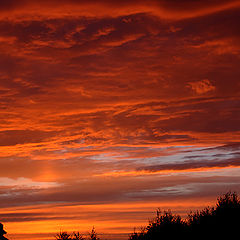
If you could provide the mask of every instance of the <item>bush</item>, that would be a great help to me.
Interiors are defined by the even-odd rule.
[[[83,237],[83,235],[78,232],[74,232],[70,234],[69,233],[65,231],[61,232],[55,236],[56,240],[100,240],[100,238],[98,238],[97,234],[94,227],[93,226],[91,233],[89,233],[89,237]]]
[[[134,232],[134,233],[130,235],[129,239],[132,240],[151,240],[160,239],[173,238],[177,236],[175,235],[183,234],[185,230],[185,223],[181,218],[179,215],[173,215],[171,211],[169,210],[162,213],[158,208],[157,213],[157,215],[153,220],[149,222],[149,225],[145,228],[144,228],[138,233]]]
[[[186,220],[182,220],[179,215],[173,215],[170,210],[162,213],[158,210],[157,215],[152,221],[150,221],[148,226],[138,233],[134,231],[129,237],[129,240],[143,240],[178,239],[183,238],[188,239],[221,238],[227,235],[228,237],[237,236],[240,225],[240,202],[239,198],[236,193],[229,192],[221,196],[217,200],[216,207],[208,207],[200,211],[192,212],[191,211]]]
[[[59,231],[61,232],[55,236],[57,240],[68,240],[72,239],[71,236],[71,235],[64,231],[63,232]]]

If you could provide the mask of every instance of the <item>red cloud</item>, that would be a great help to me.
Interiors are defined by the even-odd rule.
[[[193,91],[194,91],[198,94],[201,94],[206,93],[210,91],[214,91],[215,89],[215,88],[208,79],[203,79],[202,81],[194,82],[190,82],[189,84]]]
[[[88,1],[89,2],[72,0],[68,1],[64,0],[58,1],[54,0],[32,1],[26,0],[22,1],[10,0],[12,1],[1,1],[0,8],[3,17],[6,17],[10,13],[15,16],[25,15],[26,19],[35,15],[47,17],[50,15],[56,17],[63,16],[61,15],[70,16],[116,16],[134,14],[141,12],[149,12],[162,18],[173,19],[182,19],[205,15],[239,6],[239,1],[234,0],[230,1],[220,1],[222,2],[205,0],[200,2],[184,1],[171,1],[171,2],[163,0],[158,1],[156,0],[152,0],[147,2],[143,0],[139,1],[134,0],[117,2],[118,1],[104,0],[98,1],[94,0]]]

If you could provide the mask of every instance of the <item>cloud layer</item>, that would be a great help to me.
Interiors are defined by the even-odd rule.
[[[0,3],[0,167],[0,198],[1,216],[12,239],[39,239],[55,232],[61,227],[71,230],[88,230],[93,225],[102,232],[113,234],[119,233],[126,234],[135,226],[143,225],[155,208],[162,206],[186,215],[186,209],[214,202],[216,196],[229,190],[239,191],[239,170],[240,98],[239,69],[240,37],[238,24],[240,7],[239,1],[168,1],[117,1],[39,1],[19,1],[11,0]],[[29,227],[22,233],[23,226]],[[33,235],[42,231],[42,235]]]

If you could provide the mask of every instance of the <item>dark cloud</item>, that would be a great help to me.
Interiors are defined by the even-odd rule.
[[[52,137],[52,136],[56,135],[56,132],[47,132],[35,130],[7,130],[5,131],[0,131],[0,146],[11,146],[19,144],[33,143],[40,142]]]
[[[43,213],[39,212],[28,212],[10,213],[0,214],[0,216],[1,220],[5,223],[12,222],[27,222],[49,220],[53,221],[54,220],[82,220],[89,219],[87,220],[93,219],[103,221],[107,219],[110,220],[115,220],[115,215],[117,214],[120,218],[131,220],[141,218],[143,214],[147,216],[147,214],[149,214],[152,212],[147,211],[139,213],[138,211],[124,211],[124,210],[120,212],[118,211],[106,212],[97,213],[93,211],[89,211],[83,212],[79,214],[74,215],[74,212],[70,212],[68,217],[64,213],[54,212]]]
[[[2,0],[0,4],[0,9],[4,11],[7,10],[11,10],[16,9],[23,6],[28,2],[24,0],[20,2],[16,0]]]
[[[186,18],[208,14],[230,8],[234,7],[239,6],[239,2],[234,0],[230,1],[215,1],[211,0],[201,1],[171,1],[171,2],[163,0],[161,1],[152,0],[147,2],[147,5],[145,1],[121,1],[121,3],[109,0],[105,0],[99,1],[92,0],[87,3],[84,1],[77,1],[73,0],[69,1],[64,0],[58,1],[54,0],[48,1],[33,1],[25,0],[20,2],[15,0],[9,1],[2,1],[0,6],[0,10],[4,12],[17,11],[23,14],[30,12],[34,12],[36,5],[42,10],[41,15],[50,15],[48,14],[58,15],[62,13],[68,9],[72,9],[72,14],[75,13],[76,14],[74,10],[78,9],[77,14],[80,15],[116,15],[130,13],[143,12],[141,11],[151,12],[163,18],[171,18],[176,19]],[[101,11],[97,11],[98,8]]]

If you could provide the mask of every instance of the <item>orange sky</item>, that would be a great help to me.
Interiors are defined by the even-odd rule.
[[[191,210],[214,204],[217,196],[230,190],[240,192],[240,82],[240,37],[239,28],[240,2],[228,0],[177,1],[157,0],[124,0],[120,1],[104,0],[5,0],[0,0],[0,195],[0,221],[4,223],[10,239],[33,240],[54,239],[54,234],[61,230],[88,232],[93,226],[108,239],[127,239],[127,234],[137,227],[147,224],[157,208],[170,209],[184,216]]]

